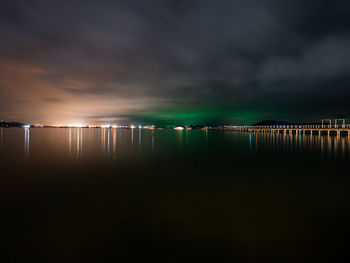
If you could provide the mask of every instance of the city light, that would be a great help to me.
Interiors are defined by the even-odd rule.
[[[69,127],[76,128],[80,128],[84,127],[84,125],[80,123],[75,123],[77,124],[70,124],[66,126]],[[61,127],[65,127],[63,126],[65,125],[61,126]]]

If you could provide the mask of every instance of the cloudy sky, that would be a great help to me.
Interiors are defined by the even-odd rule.
[[[58,0],[16,0],[9,1],[1,0],[0,8],[0,119],[11,121],[23,121],[49,123],[153,123],[165,126],[176,123],[191,124],[244,124],[266,119],[274,119],[290,121],[318,121],[323,118],[336,117],[350,117],[350,1],[341,1],[221,0],[124,0]]]

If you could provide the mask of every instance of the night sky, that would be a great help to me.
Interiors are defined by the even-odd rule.
[[[49,1],[22,0],[0,1],[0,119],[33,123],[62,124],[76,123],[147,124],[169,125],[176,124],[246,124],[265,119],[273,119],[289,121],[319,121],[323,118],[336,117],[350,117],[350,1],[261,1],[154,0],[146,1],[69,0]]]

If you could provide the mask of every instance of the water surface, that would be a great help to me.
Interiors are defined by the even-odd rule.
[[[314,259],[336,261],[349,253],[348,223],[350,218],[349,192],[350,184],[348,171],[350,156],[350,142],[348,137],[328,136],[263,134],[194,130],[177,131],[173,130],[56,128],[7,129],[0,128],[1,197],[3,238],[6,242],[6,256],[13,260],[44,262],[102,262],[113,256],[117,261],[122,258],[147,260],[178,261],[183,259],[246,262],[269,260],[297,262],[306,262]]]

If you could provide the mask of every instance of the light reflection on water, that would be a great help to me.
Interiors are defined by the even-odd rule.
[[[260,147],[267,149],[269,148],[276,152],[281,151],[296,152],[294,151],[304,152],[308,152],[319,153],[323,156],[335,157],[344,157],[349,156],[350,150],[350,140],[348,136],[333,136],[305,135],[271,134],[265,134],[249,133],[249,150],[252,152],[258,152]]]
[[[136,250],[152,251],[157,248],[165,253],[164,262],[174,253],[174,247],[190,248],[188,254],[194,253],[192,248],[197,246],[199,254],[206,258],[205,251],[215,251],[213,262],[226,253],[233,263],[236,258],[254,257],[266,259],[275,259],[276,255],[285,258],[295,254],[296,259],[321,256],[320,251],[328,252],[328,262],[336,262],[333,255],[340,255],[338,248],[348,248],[349,196],[349,179],[346,173],[350,156],[350,142],[348,137],[225,132],[202,130],[173,130],[57,128],[5,129],[0,127],[0,159],[2,180],[0,193],[2,202],[6,204],[2,214],[8,230],[5,240],[15,240],[12,254],[24,258],[28,255],[17,251],[38,251],[38,258],[49,255],[51,259],[56,259],[58,251],[63,251],[62,258],[70,256],[71,248],[80,257],[96,256],[99,263],[102,256],[109,253],[133,255]],[[94,241],[84,250],[75,244],[85,244],[87,238]],[[41,248],[50,248],[46,255]]]
[[[28,157],[29,156],[30,144],[30,133],[29,128],[25,128],[24,131],[24,149],[25,157]]]
[[[0,148],[2,146],[3,142],[3,128],[0,128]]]
[[[176,131],[170,130],[116,129],[56,128],[7,129],[0,128],[0,153],[10,155],[16,155],[19,147],[19,142],[23,140],[22,148],[24,152],[23,158],[34,157],[38,159],[56,158],[67,159],[71,162],[89,161],[94,160],[105,161],[140,155],[146,156],[150,154],[160,155],[164,153],[198,152],[210,154],[211,150],[234,154],[238,152],[242,155],[252,156],[264,153],[306,153],[334,160],[350,158],[350,139],[346,136],[329,136],[291,134],[245,133],[193,130]]]

